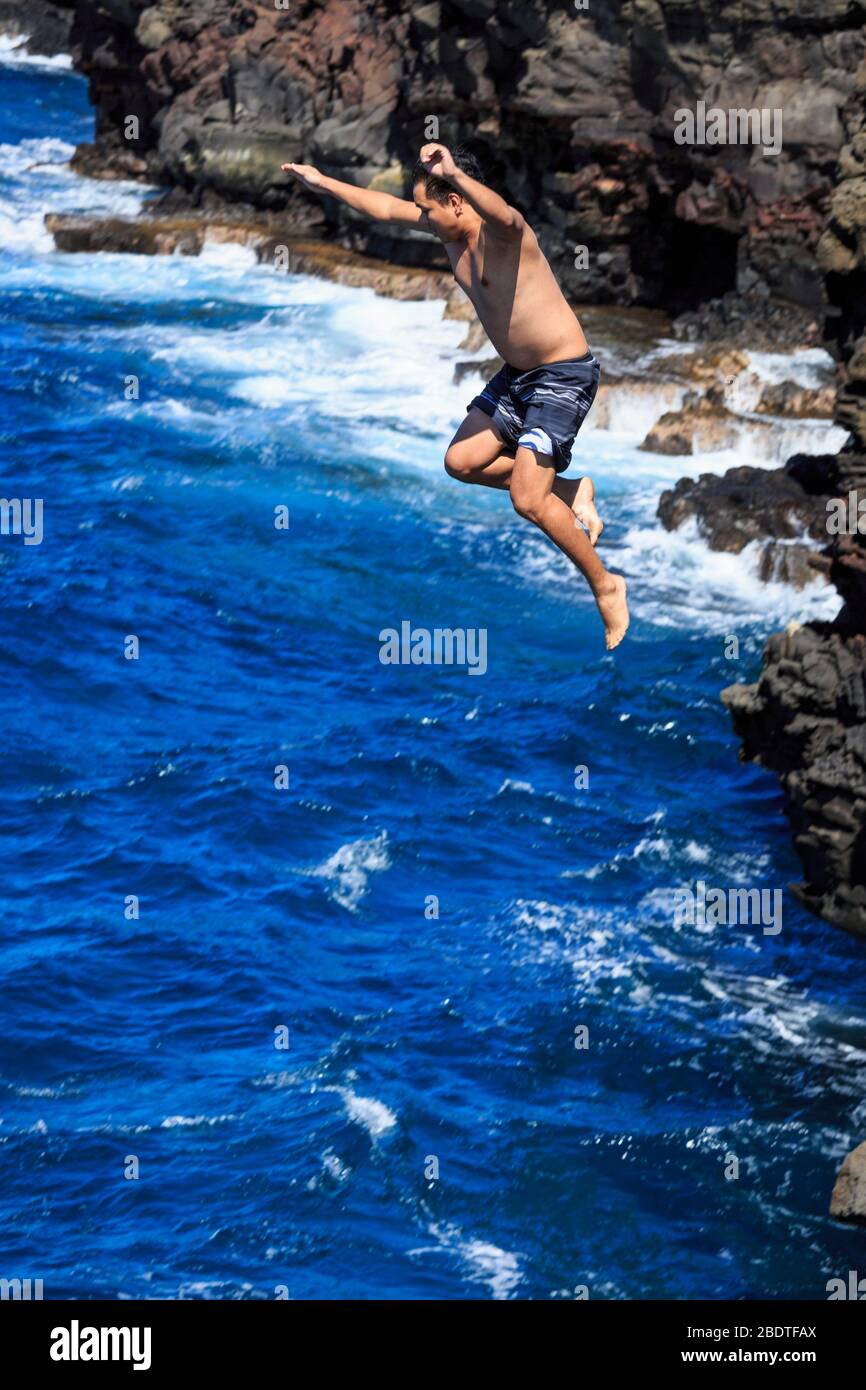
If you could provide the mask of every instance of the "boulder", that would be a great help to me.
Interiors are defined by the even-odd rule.
[[[844,1160],[833,1188],[830,1205],[830,1214],[837,1219],[845,1221],[866,1223],[866,1141],[849,1153]]]

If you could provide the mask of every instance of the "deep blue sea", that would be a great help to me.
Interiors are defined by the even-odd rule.
[[[93,133],[84,82],[60,66],[7,60],[0,71],[0,338],[4,498],[43,498],[43,543],[0,536],[3,896],[0,1056],[0,1276],[43,1278],[46,1298],[425,1298],[596,1299],[824,1297],[826,1280],[865,1266],[863,1234],[829,1221],[828,1200],[841,1157],[866,1136],[864,944],[801,911],[786,889],[783,928],[673,926],[672,889],[682,884],[784,888],[799,875],[776,778],[742,764],[718,690],[757,673],[764,638],[794,615],[834,612],[834,596],[759,585],[751,556],[712,556],[696,536],[663,534],[653,517],[659,491],[682,473],[727,462],[667,459],[636,451],[647,421],[582,432],[575,461],[594,475],[607,524],[602,551],[630,580],[635,620],[624,647],[608,656],[588,591],[543,537],[514,516],[503,494],[462,487],[445,476],[440,458],[476,384],[452,384],[465,325],[442,320],[442,303],[406,304],[257,265],[245,249],[211,245],[200,258],[57,254],[41,223],[48,209],[134,211],[149,194],[139,186],[80,180],[65,166],[75,143]],[[378,633],[401,625],[486,629],[488,670],[381,664]],[[617,342],[592,341],[604,367],[617,358]]]

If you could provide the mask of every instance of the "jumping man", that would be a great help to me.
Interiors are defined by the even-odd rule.
[[[480,180],[480,167],[472,155],[437,142],[424,145],[413,174],[413,201],[339,182],[308,165],[288,163],[281,167],[315,192],[330,195],[373,219],[410,226],[436,235],[445,248],[455,279],[473,303],[485,331],[506,364],[472,402],[444,457],[447,472],[458,480],[508,490],[516,512],[539,527],[580,570],[590,586],[603,621],[608,650],[621,643],[629,623],[625,579],[606,570],[594,548],[602,531],[591,478],[569,479],[558,476],[570,466],[572,444],[597,392],[600,369],[533,233],[523,216]]]

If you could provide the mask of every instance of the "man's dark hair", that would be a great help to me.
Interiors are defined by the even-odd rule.
[[[447,180],[430,173],[419,160],[413,169],[411,183],[412,190],[419,183],[424,182],[426,196],[440,203],[445,203],[450,193],[457,191]],[[479,181],[483,181],[483,171],[479,160],[465,147],[461,145],[451,151],[452,158],[457,168]]]

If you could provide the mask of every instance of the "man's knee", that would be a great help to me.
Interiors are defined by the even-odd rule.
[[[445,470],[451,477],[463,482],[472,482],[474,470],[465,455],[458,446],[451,445],[445,453],[444,464]]]
[[[526,486],[512,480],[510,494],[513,507],[517,514],[527,520],[538,523],[541,514],[542,500],[536,488]]]

